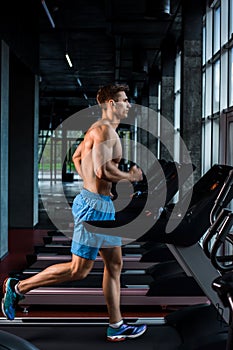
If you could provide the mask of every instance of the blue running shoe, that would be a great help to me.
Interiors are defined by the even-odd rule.
[[[19,295],[15,292],[15,285],[19,282],[17,279],[13,278],[8,278],[4,281],[3,288],[3,294],[4,294],[1,305],[2,311],[5,317],[9,320],[13,320],[15,317],[15,310],[17,305],[20,300],[24,299],[24,297]]]
[[[135,326],[131,326],[127,324],[123,323],[119,328],[113,328],[109,326],[107,329],[107,340],[114,342],[121,341],[125,341],[123,340],[135,338],[140,336],[146,331],[147,327],[146,325]]]

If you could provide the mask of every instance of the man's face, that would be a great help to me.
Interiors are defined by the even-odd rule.
[[[127,96],[125,92],[123,91],[122,91],[118,93],[117,101],[115,101],[115,111],[114,111],[119,119],[122,119],[127,118],[130,107],[131,109],[131,104],[130,104]]]

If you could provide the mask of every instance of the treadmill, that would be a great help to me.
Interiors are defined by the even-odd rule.
[[[228,271],[230,267],[233,267],[233,263],[229,264],[228,260],[233,261],[233,255],[221,257],[217,256],[217,252],[221,249],[225,249],[222,245],[224,241],[225,237],[223,233],[227,232],[226,236],[229,243],[233,244],[233,236],[228,233],[231,228],[232,222],[232,211],[225,208],[233,198],[233,170],[230,170],[228,175],[219,193],[209,214],[209,218],[210,226],[201,243],[207,257],[211,259],[212,265],[218,270],[223,271],[224,267]],[[174,282],[184,286],[183,288],[183,292],[188,294],[196,287],[193,284],[193,279],[188,276],[177,263],[175,264],[171,261],[168,260],[147,268],[147,270],[154,278],[154,280],[150,286],[150,290],[147,295],[157,295],[164,294],[169,290],[169,286]],[[218,233],[218,238],[213,244],[212,240],[217,231]],[[195,218],[195,211],[192,212]],[[192,225],[192,221],[191,219],[190,225]],[[224,238],[219,239],[220,236]],[[195,234],[198,234],[197,230]],[[227,263],[227,265],[222,265]],[[211,253],[210,249],[211,246]]]
[[[233,272],[228,270],[224,275],[217,278],[213,281],[212,285],[213,289],[217,292],[219,297],[223,303],[225,307],[228,307],[230,311],[230,317],[228,331],[227,342],[225,350],[231,350],[233,347]]]
[[[210,248],[209,253],[206,255],[199,242],[188,246],[176,246],[169,243],[168,247],[183,267],[186,270],[193,275],[208,296],[212,304],[198,305],[184,308],[173,312],[162,318],[125,318],[128,323],[133,324],[147,323],[149,327],[147,332],[135,342],[125,342],[121,343],[121,349],[140,349],[143,345],[146,349],[187,350],[225,350],[228,343],[227,350],[232,349],[232,327],[229,328],[229,306],[226,300],[228,297],[231,304],[232,300],[232,272],[229,278],[226,274],[223,278],[220,273],[211,263],[210,257],[214,254]],[[17,335],[26,339],[31,342],[40,349],[52,350],[56,349],[59,350],[66,348],[68,350],[77,345],[88,348],[92,346],[98,346],[104,349],[109,349],[109,344],[106,343],[104,335],[109,321],[103,317],[95,318],[60,318],[52,317],[46,319],[39,317],[27,318],[16,318],[15,321],[8,321],[4,319],[0,319],[1,328],[6,330],[10,333]],[[233,213],[224,210],[224,216],[221,212],[212,224],[209,230],[213,238],[215,232],[216,238],[215,242],[220,241],[221,244],[229,235],[229,230],[233,222]],[[220,260],[217,254],[217,260],[221,262],[223,258],[222,256]],[[220,230],[221,235],[217,235]],[[214,293],[214,289],[219,292]],[[215,228],[213,231],[213,224]]]
[[[201,178],[194,188],[193,194],[194,198],[191,202],[193,210],[193,217],[196,221],[196,216],[195,208],[200,215],[199,209],[201,205],[202,211],[202,218],[199,222],[200,224],[190,234],[190,229],[193,225],[192,220],[188,222],[190,226],[188,231],[187,240],[184,239],[184,231],[177,231],[172,236],[174,241],[172,245],[170,235],[164,235],[163,238],[167,237],[168,241],[167,245],[174,257],[188,276],[193,277],[205,295],[198,295],[197,298],[183,295],[157,295],[148,295],[149,285],[132,285],[126,284],[121,293],[122,301],[122,305],[187,305],[193,303],[205,303],[210,299],[211,301],[213,297],[208,287],[210,284],[210,279],[214,279],[218,274],[217,270],[211,265],[202,248],[199,243],[200,238],[206,233],[206,222],[209,223],[209,214],[213,205],[225,182],[229,175],[229,173],[233,168],[229,166],[215,165],[210,169],[209,173]],[[63,286],[57,287],[45,287],[30,291],[22,302],[27,305],[34,304],[80,304],[99,305],[104,303],[103,293],[101,288],[67,288]],[[97,226],[99,232],[104,222],[87,222],[88,227],[94,227],[93,224]],[[119,225],[119,222],[112,221],[104,223],[108,225],[112,224]],[[183,238],[183,245],[180,244],[180,233]],[[206,179],[210,180],[207,187]],[[170,291],[175,287],[172,285]]]

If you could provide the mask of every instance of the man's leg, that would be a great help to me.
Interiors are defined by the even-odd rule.
[[[109,316],[109,323],[115,323],[119,322],[122,318],[120,310],[120,277],[122,266],[122,254],[121,247],[115,247],[111,248],[103,248],[99,251],[104,263],[103,290],[108,310]]]
[[[115,247],[113,248],[102,248],[100,251],[100,255],[102,256],[105,266],[104,270],[103,283],[103,289],[109,314],[109,326],[107,330],[107,340],[115,342],[139,337],[147,330],[147,325],[131,326],[123,322],[120,309],[120,277],[122,266],[122,254],[121,247]]]
[[[40,287],[47,286],[68,281],[76,280],[80,280],[86,277],[91,270],[93,266],[94,262],[93,260],[89,260],[72,254],[72,261],[65,263],[61,263],[49,266],[49,267],[37,274],[27,279],[20,281],[18,285],[18,291],[23,294],[24,294],[33,289]]]
[[[95,261],[76,256],[73,253],[71,262],[57,264],[50,266],[44,270],[37,274],[27,279],[19,281],[13,278],[8,278],[4,283],[3,290],[4,296],[2,300],[2,311],[5,316],[9,319],[14,319],[15,315],[15,309],[19,300],[22,299],[23,294],[28,292],[33,289],[40,287],[47,286],[68,281],[77,280],[85,278],[91,270]]]

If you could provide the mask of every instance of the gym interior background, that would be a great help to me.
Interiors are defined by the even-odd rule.
[[[177,135],[181,136],[189,151],[192,162],[195,166],[195,180],[197,180],[216,163],[233,165],[233,0],[212,0],[131,1],[57,0],[23,1],[1,3],[0,19],[1,52],[0,119],[0,194],[0,258],[3,264],[9,255],[9,244],[11,232],[16,232],[17,241],[24,240],[26,229],[40,228],[40,221],[43,215],[40,205],[40,186],[57,186],[60,182],[77,183],[81,182],[71,163],[73,149],[70,145],[81,140],[85,130],[62,130],[62,122],[72,114],[96,104],[96,93],[99,86],[113,82],[126,83],[130,86],[130,101],[151,108],[157,113],[159,123],[161,116],[166,117],[175,128],[174,145]],[[136,134],[137,138],[159,158],[169,160],[169,155],[159,139],[151,140],[148,134]],[[123,128],[120,132],[124,144],[133,135],[134,130]],[[40,158],[46,144],[49,151],[48,160]],[[173,161],[182,161],[178,150]],[[61,163],[65,152],[67,162]],[[66,59],[66,53],[71,59],[70,65]],[[5,264],[5,275],[9,272]]]
[[[130,88],[129,97],[132,104],[145,106],[156,113],[156,125],[149,121],[146,129],[163,131],[163,118],[167,119],[174,128],[174,138],[166,140],[174,151],[174,158],[168,151],[161,137],[153,138],[151,134],[132,126],[119,128],[125,158],[121,165],[126,171],[134,155],[141,165],[147,162],[135,148],[132,156],[129,144],[132,138],[151,151],[159,160],[183,162],[182,153],[177,146],[177,140],[181,137],[187,147],[192,162],[195,167],[194,178],[196,183],[216,164],[233,166],[233,0],[97,0],[29,0],[1,2],[0,9],[0,194],[0,285],[6,276],[19,271],[25,276],[36,271],[26,267],[31,259],[35,263],[35,247],[46,258],[46,242],[56,245],[56,241],[46,235],[49,230],[56,230],[45,209],[42,194],[62,222],[70,212],[70,206],[62,208],[62,204],[57,193],[63,188],[69,205],[83,184],[72,163],[72,153],[85,134],[84,122],[79,128],[64,128],[65,121],[79,111],[85,111],[89,123],[97,118],[88,114],[89,108],[96,106],[96,94],[99,87],[109,83],[127,83]],[[127,316],[159,314],[157,307],[153,308],[155,297],[150,295],[142,299],[143,313],[138,304],[134,311],[127,309]],[[58,299],[59,307],[52,310],[52,316],[60,316],[67,299],[57,292],[46,297],[54,305]],[[178,300],[189,303],[206,300],[206,296],[198,293],[197,298],[184,295]],[[64,237],[55,236],[59,243],[65,244],[61,249],[66,252],[69,247]],[[139,112],[135,117],[135,125],[144,125]],[[138,278],[151,283],[152,277],[139,274]],[[161,332],[162,341],[170,338],[169,333],[163,333],[165,327]],[[160,336],[159,332],[150,329],[149,337]],[[127,261],[129,268],[139,266],[138,262]],[[196,318],[201,330],[203,318],[198,314]],[[41,304],[49,304],[42,291]],[[32,293],[27,299],[33,304],[36,296]],[[98,315],[106,317],[106,312],[98,308]],[[37,315],[46,315],[41,305]],[[213,316],[206,317],[212,329]],[[12,332],[21,335],[16,325]],[[39,260],[40,269],[47,262]],[[76,328],[69,326],[69,331],[73,329],[76,337]],[[165,292],[172,289],[165,284]],[[133,284],[135,275],[125,277],[130,277]],[[41,340],[32,334],[31,339]],[[129,247],[130,252],[135,252],[134,247]],[[69,232],[73,227],[65,227]],[[156,288],[156,283],[152,282],[152,287]],[[174,284],[178,284],[176,275]],[[231,202],[228,209],[233,209]],[[57,338],[59,332],[52,336]]]

